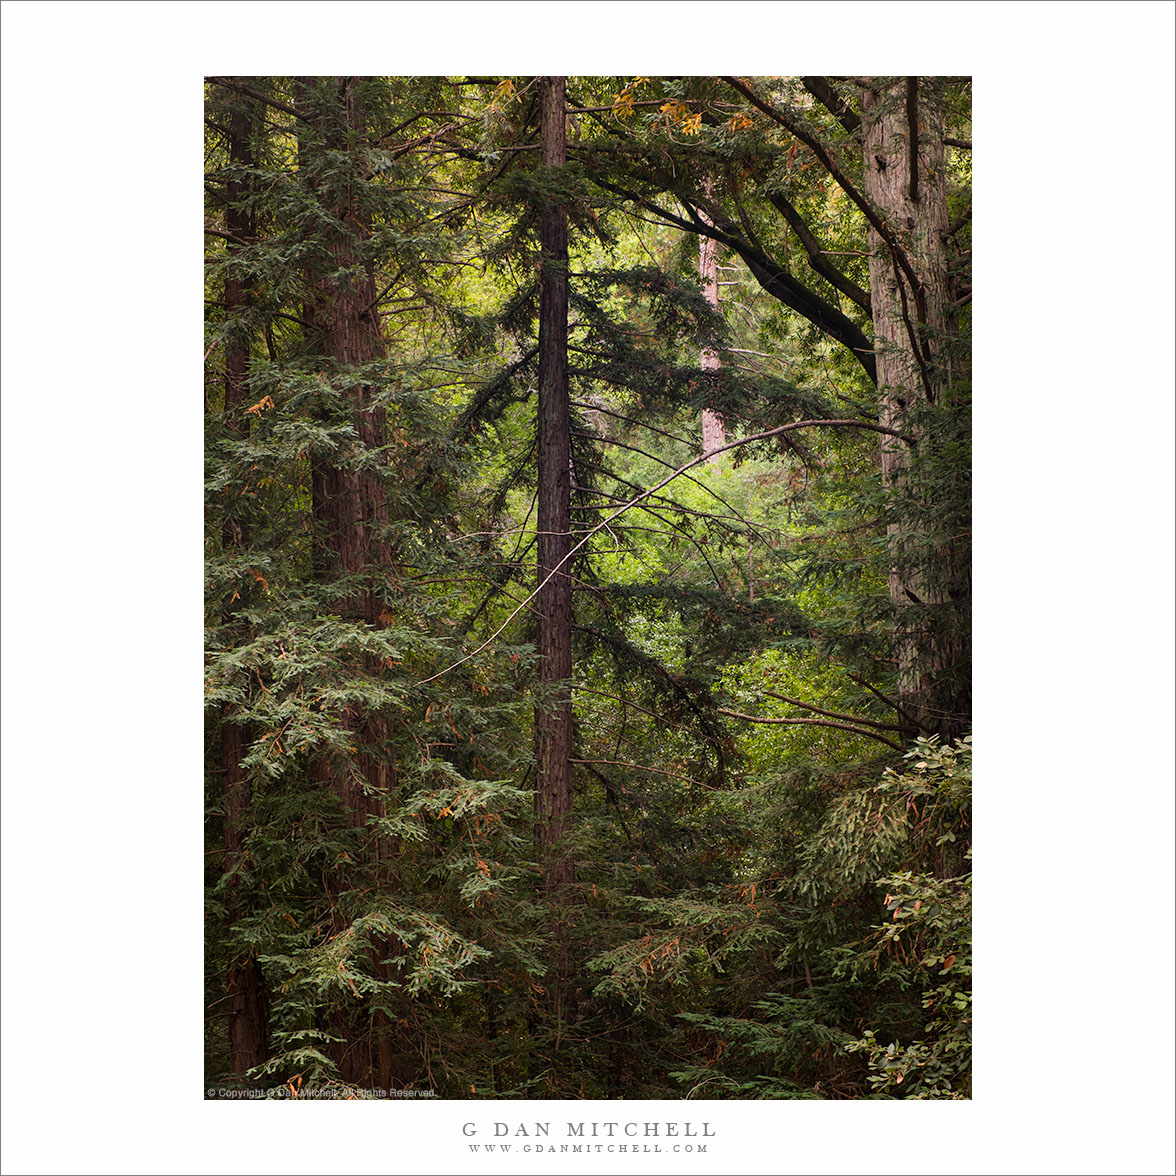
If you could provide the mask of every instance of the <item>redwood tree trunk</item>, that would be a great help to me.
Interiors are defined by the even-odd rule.
[[[226,985],[229,1043],[233,1073],[242,1076],[268,1057],[268,1031],[264,978],[255,958],[230,966]],[[224,793],[223,837],[225,870],[229,874],[239,867],[244,849],[244,827],[251,800],[249,783],[242,766],[248,740],[245,728],[231,721],[228,707],[220,728]],[[248,195],[248,181],[235,170],[253,166],[251,111],[234,95],[228,140],[231,175],[227,184],[226,229],[236,241],[248,240],[254,232],[253,217],[243,204]],[[247,332],[239,329],[227,343],[225,362],[224,411],[229,435],[243,440],[249,427],[244,412],[250,343]],[[225,279],[224,299],[227,318],[239,315],[249,304],[251,290],[248,282],[234,274]],[[227,522],[222,539],[226,549],[244,547],[249,541],[246,527]],[[236,886],[231,884],[226,904],[230,922],[240,916]],[[229,251],[237,252],[240,246],[231,241]]]
[[[328,259],[320,274],[311,276],[303,314],[322,352],[345,371],[384,357],[385,345],[377,306],[377,287],[372,266],[358,264],[358,245],[371,234],[370,217],[360,205],[356,185],[317,175],[318,153],[324,147],[337,152],[353,150],[367,126],[358,78],[345,77],[326,79],[334,89],[333,104],[325,108],[315,92],[322,78],[296,78],[297,98],[315,124],[320,139],[300,142],[300,160],[338,226],[326,240]],[[382,596],[376,582],[391,566],[391,549],[386,534],[389,516],[387,487],[379,476],[318,458],[312,466],[312,512],[316,527],[315,571],[322,581],[355,580],[335,607],[344,618],[377,626],[384,624]],[[318,777],[336,790],[353,824],[363,828],[370,817],[387,815],[386,797],[395,783],[393,764],[379,748],[388,731],[380,715],[349,710],[340,717],[341,726],[356,734],[358,775],[342,765],[319,759],[312,767]],[[355,1018],[341,1013],[334,1027],[344,1039],[334,1053],[345,1081],[389,1089],[413,1076],[395,1073],[395,1026],[386,1014],[378,1011],[369,1021],[362,1011]],[[386,434],[384,410],[372,404],[377,388],[367,384],[350,384],[342,391],[361,448],[369,452],[382,448]],[[398,847],[387,838],[371,837],[368,863],[383,888],[396,887],[393,862]],[[403,956],[404,945],[384,940],[374,946],[373,976],[386,982],[398,978],[396,965],[379,962],[382,956]]]
[[[946,239],[948,225],[943,112],[934,78],[896,78],[862,93],[865,193],[881,215],[890,240],[869,228],[870,292],[882,424],[920,436],[919,413],[942,404],[949,390],[949,304]],[[966,598],[971,574],[956,540],[950,536],[929,538],[925,527],[912,520],[929,505],[912,472],[912,448],[897,438],[884,436],[880,444],[881,474],[899,509],[888,529],[891,566],[888,589],[897,613],[896,646],[900,702],[922,730],[952,737],[970,725],[969,700],[961,691],[970,654]]]
[[[356,243],[370,235],[368,217],[359,206],[354,186],[322,183],[321,195],[340,227],[327,240],[330,263],[323,267],[327,276],[313,276],[303,315],[317,333],[322,351],[345,369],[383,358],[385,347],[376,305],[377,291],[372,269],[356,265]],[[391,564],[391,553],[385,533],[389,518],[386,489],[380,477],[318,459],[312,467],[312,510],[319,538],[316,548],[316,570],[322,580],[344,579],[373,580]],[[390,764],[381,756],[364,756],[359,763],[364,777],[377,794],[366,794],[363,784],[348,773],[334,773],[342,802],[357,824],[365,824],[368,816],[385,814],[381,796],[391,784]],[[349,138],[361,135],[366,121],[356,78],[335,78],[341,110],[317,111],[324,144],[335,150],[347,150]],[[373,406],[374,387],[355,383],[344,391],[361,448],[374,451],[385,443],[384,410]],[[356,586],[337,605],[340,615],[378,625],[382,608],[377,590],[370,583]],[[381,735],[377,721],[348,712],[343,723],[362,737]],[[315,111],[312,91],[316,78],[298,78],[299,100]],[[301,159],[313,169],[315,148],[302,145]]]
[[[572,863],[560,843],[569,827],[572,807],[571,608],[571,581],[567,559],[570,549],[571,446],[567,365],[568,259],[567,217],[561,206],[545,203],[540,220],[541,251],[538,417],[538,579],[541,584],[558,568],[537,595],[540,698],[535,719],[538,836],[544,867],[544,884],[547,895],[554,895],[572,879]],[[541,150],[544,169],[560,168],[566,163],[565,78],[544,76],[541,80]]]

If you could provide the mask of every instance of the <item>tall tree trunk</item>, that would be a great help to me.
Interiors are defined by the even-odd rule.
[[[255,958],[231,965],[227,979],[228,1031],[232,1070],[241,1077],[268,1057],[268,1036],[266,995],[260,966]],[[244,825],[251,802],[249,783],[242,766],[248,740],[245,728],[231,721],[227,706],[220,725],[224,795],[223,836],[225,871],[231,875],[241,864],[244,847]],[[239,251],[236,241],[248,240],[254,233],[253,216],[245,206],[250,184],[241,172],[253,166],[252,134],[254,121],[251,110],[239,97],[229,94],[232,104],[228,140],[231,173],[227,185],[226,227],[230,236],[229,253]],[[250,334],[238,324],[228,340],[225,361],[224,411],[228,434],[238,440],[246,438],[248,426],[242,407],[246,400]],[[224,299],[227,318],[243,314],[251,298],[250,283],[234,272],[225,281]],[[246,526],[226,521],[222,538],[226,549],[246,547],[249,539]],[[230,923],[240,917],[240,903],[234,878],[226,903]]]
[[[717,242],[708,236],[699,235],[699,274],[704,296],[712,308],[717,312],[719,301],[717,253]],[[726,444],[725,426],[723,416],[708,405],[701,410],[703,454],[709,454]],[[700,364],[710,400],[714,396],[715,374],[721,365],[717,350],[712,347],[703,347],[700,356]],[[707,464],[717,462],[718,457],[710,457]],[[705,223],[710,223],[705,214],[699,213]]]
[[[369,218],[359,205],[355,185],[338,186],[337,182],[322,185],[322,195],[339,228],[328,233],[327,248],[330,258],[325,275],[312,277],[303,316],[319,336],[319,347],[343,368],[352,368],[383,358],[385,347],[376,306],[377,292],[373,270],[357,265],[356,244],[370,234]],[[316,547],[316,571],[323,580],[342,578],[373,579],[392,562],[385,532],[389,519],[386,488],[378,475],[351,470],[320,457],[312,467],[312,509],[319,537]],[[364,130],[366,120],[356,78],[334,78],[340,110],[319,110],[313,92],[318,78],[298,78],[296,88],[303,106],[314,112],[324,145],[337,152],[349,149]],[[391,783],[390,765],[381,755],[360,757],[362,781],[349,773],[334,773],[342,802],[357,824],[364,824],[369,815],[384,815],[381,797]],[[361,447],[369,451],[379,449],[385,441],[384,411],[371,403],[376,389],[367,384],[349,384],[344,392]],[[382,606],[374,586],[358,587],[338,603],[340,614],[379,625]],[[368,729],[362,716],[348,713],[344,724],[361,735],[381,734]],[[301,160],[313,171],[317,147],[301,145]]]
[[[862,121],[865,193],[880,214],[891,241],[869,229],[870,291],[882,424],[918,434],[920,412],[943,403],[948,390],[947,338],[950,326],[946,242],[948,224],[943,110],[938,85],[931,78],[898,78],[862,92]],[[888,528],[891,565],[888,588],[898,616],[896,647],[900,701],[921,729],[951,737],[969,725],[970,700],[964,691],[970,653],[966,598],[971,578],[961,550],[950,535],[928,542],[925,531],[902,514],[926,508],[925,493],[912,476],[912,450],[897,438],[884,436],[879,447],[884,484],[893,492],[899,516]]]
[[[541,248],[538,419],[538,576],[540,584],[558,567],[537,597],[540,700],[535,719],[538,836],[543,857],[545,892],[554,897],[572,878],[572,864],[561,842],[569,826],[572,807],[571,610],[571,579],[567,559],[570,549],[570,416],[567,367],[568,259],[567,217],[563,207],[545,201],[540,224]],[[560,168],[566,163],[565,78],[544,76],[541,81],[541,150],[544,169]]]
[[[356,246],[371,234],[370,218],[359,202],[358,185],[318,176],[320,150],[353,151],[366,129],[366,116],[357,77],[324,79],[334,89],[333,103],[325,107],[317,91],[323,79],[302,76],[295,81],[299,104],[310,114],[320,139],[300,142],[300,166],[305,166],[337,226],[326,239],[329,261],[322,274],[311,277],[303,315],[324,354],[346,371],[384,357],[385,347],[377,306],[377,289],[372,266],[359,264]],[[389,518],[387,487],[378,475],[347,468],[320,458],[312,466],[312,511],[318,536],[315,553],[316,576],[325,581],[352,577],[361,582],[336,605],[343,617],[377,626],[385,623],[382,600],[374,582],[391,563],[391,548],[386,534]],[[340,724],[356,735],[358,773],[343,765],[319,760],[312,767],[317,776],[336,790],[352,822],[359,827],[387,814],[386,798],[395,783],[393,765],[379,747],[388,734],[382,717],[348,708]],[[412,1076],[395,1073],[394,1027],[383,1011],[375,1013],[369,1025],[345,1015],[335,1026],[345,1039],[337,1051],[342,1076],[349,1082],[387,1089]],[[369,453],[383,447],[386,435],[385,410],[372,404],[376,390],[372,385],[349,383],[343,391],[360,446]],[[393,860],[399,848],[388,839],[373,837],[368,845],[369,863],[382,888],[396,888]],[[373,976],[385,981],[396,979],[396,966],[377,961],[384,955],[404,955],[404,945],[387,941],[374,946]]]

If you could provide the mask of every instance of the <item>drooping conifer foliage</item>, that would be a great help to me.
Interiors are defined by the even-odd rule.
[[[207,1059],[210,1086],[345,1098],[416,1089],[451,1098],[966,1098],[970,1096],[969,324],[970,84],[953,78],[210,77],[206,79]],[[725,449],[703,454],[702,413],[721,418]],[[700,237],[722,296],[699,284]]]

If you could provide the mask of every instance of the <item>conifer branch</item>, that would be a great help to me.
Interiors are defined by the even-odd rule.
[[[806,427],[846,427],[859,428],[896,437],[912,445],[917,443],[917,438],[886,426],[850,419],[829,419],[795,422],[764,431],[726,444],[687,462],[652,487],[640,493],[590,530],[580,541],[576,543],[536,588],[480,646],[462,658],[427,678],[419,680],[416,684],[423,685],[435,680],[474,658],[490,646],[505,630],[523,608],[540,593],[544,586],[560,573],[567,562],[598,532],[690,469],[711,459],[714,455],[765,439]]]
[[[705,788],[712,787],[701,781],[680,773],[654,768],[648,766],[630,762],[610,760],[589,760],[572,758],[568,761],[573,764],[588,765],[594,765],[617,766],[630,768],[664,776],[682,779]]]
[[[860,136],[861,118],[836,93],[825,78],[820,76],[803,76],[801,80],[806,90],[833,114],[845,130],[856,138]]]
[[[694,234],[708,236],[738,253],[764,289],[775,298],[802,315],[824,332],[848,348],[864,369],[872,382],[877,383],[876,364],[873,345],[860,328],[837,308],[804,285],[755,245],[752,236],[739,236],[720,225],[730,223],[714,209],[707,210],[720,224],[710,224],[700,216],[697,208],[681,194],[676,195],[688,212],[690,219],[678,215],[631,189],[597,178],[598,186],[633,201],[651,212],[664,223],[672,224]]]
[[[573,691],[593,694],[616,701],[633,708],[652,718],[660,720],[660,716],[626,699],[578,684],[573,684]]]
[[[872,204],[857,188],[833,158],[829,151],[812,132],[790,113],[781,113],[761,99],[745,84],[737,78],[724,76],[724,80],[755,106],[781,125],[812,150],[831,176],[859,209],[889,247],[896,262],[901,268],[916,291],[921,291],[922,285],[907,255]]]
[[[897,714],[907,722],[912,729],[918,729],[918,725],[899,703],[884,694],[857,674],[848,673],[850,680],[864,687],[888,706],[895,710]]]
[[[760,693],[780,700],[803,709],[809,710],[827,717],[845,720],[856,724],[901,732],[908,730],[907,726],[887,723],[838,712],[829,711],[811,704],[800,701],[770,690],[760,689]]]
[[[287,113],[299,120],[305,122],[311,121],[308,116],[291,105],[274,98],[242,84],[234,78],[224,77],[206,77],[206,81],[260,101],[274,109]]]
[[[901,752],[902,747],[890,739],[874,731],[844,723],[826,719],[804,718],[770,718],[753,716],[725,708],[717,708],[718,713],[754,723],[789,725],[815,725],[846,730],[858,735],[877,740]]]
[[[953,236],[966,224],[971,220],[972,214],[972,207],[970,203],[968,207],[955,221],[950,224],[946,232],[947,238]]]
[[[843,274],[827,260],[828,251],[824,250],[793,205],[780,192],[770,193],[768,199],[786,219],[805,249],[812,268],[857,305],[868,315],[872,314],[869,294]]]

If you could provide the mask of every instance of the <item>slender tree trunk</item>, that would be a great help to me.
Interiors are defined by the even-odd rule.
[[[699,236],[699,273],[704,295],[712,308],[717,311],[719,303],[717,252],[717,242],[703,234]],[[726,444],[725,424],[722,415],[707,405],[702,411],[702,442],[704,454],[709,454]],[[715,376],[720,366],[718,351],[711,347],[701,349],[700,365],[712,400],[714,392]],[[717,455],[708,458],[708,464],[719,461]],[[704,214],[699,213],[703,220],[709,222]]]
[[[572,864],[560,844],[569,826],[572,807],[571,610],[571,580],[566,560],[570,549],[570,414],[567,369],[567,217],[559,205],[545,204],[541,217],[541,275],[539,349],[538,462],[538,577],[541,584],[556,567],[560,569],[538,593],[539,629],[538,641],[540,698],[535,721],[538,835],[544,860],[544,883],[547,894],[554,895],[572,878]],[[566,163],[565,78],[545,76],[541,81],[541,150],[544,169],[560,168]]]
[[[934,79],[898,78],[862,93],[865,190],[902,253],[906,264],[874,228],[869,229],[870,288],[878,382],[881,399],[880,423],[918,434],[920,411],[943,403],[947,388],[948,281],[946,252],[947,210],[943,111]],[[888,527],[891,564],[889,591],[898,615],[896,650],[900,700],[922,729],[950,737],[969,725],[969,701],[961,693],[959,683],[966,680],[969,651],[967,612],[959,606],[971,577],[949,536],[928,549],[926,531],[902,516],[904,509],[919,509],[921,492],[912,477],[912,450],[893,436],[881,438],[880,463],[885,484],[894,494],[900,517]]]
[[[241,1077],[268,1057],[268,1028],[264,979],[256,959],[231,965],[227,979],[228,1031],[232,1070]],[[230,874],[240,866],[244,849],[244,825],[251,802],[249,783],[242,766],[248,740],[244,727],[231,721],[228,707],[222,717],[221,742],[224,791],[223,837],[225,869]],[[253,166],[251,110],[234,94],[228,140],[230,167],[234,170],[227,183],[226,227],[232,239],[248,240],[254,231],[253,216],[243,205],[248,195],[249,182],[236,171]],[[248,430],[244,412],[250,343],[248,332],[238,326],[227,343],[225,362],[224,410],[229,436],[243,440]],[[241,315],[251,301],[250,284],[234,273],[225,282],[224,301],[228,318]],[[224,526],[223,541],[226,549],[245,547],[249,541],[247,528],[229,521]],[[241,915],[235,882],[230,887],[227,906],[230,922]],[[230,241],[231,254],[241,247]]]

